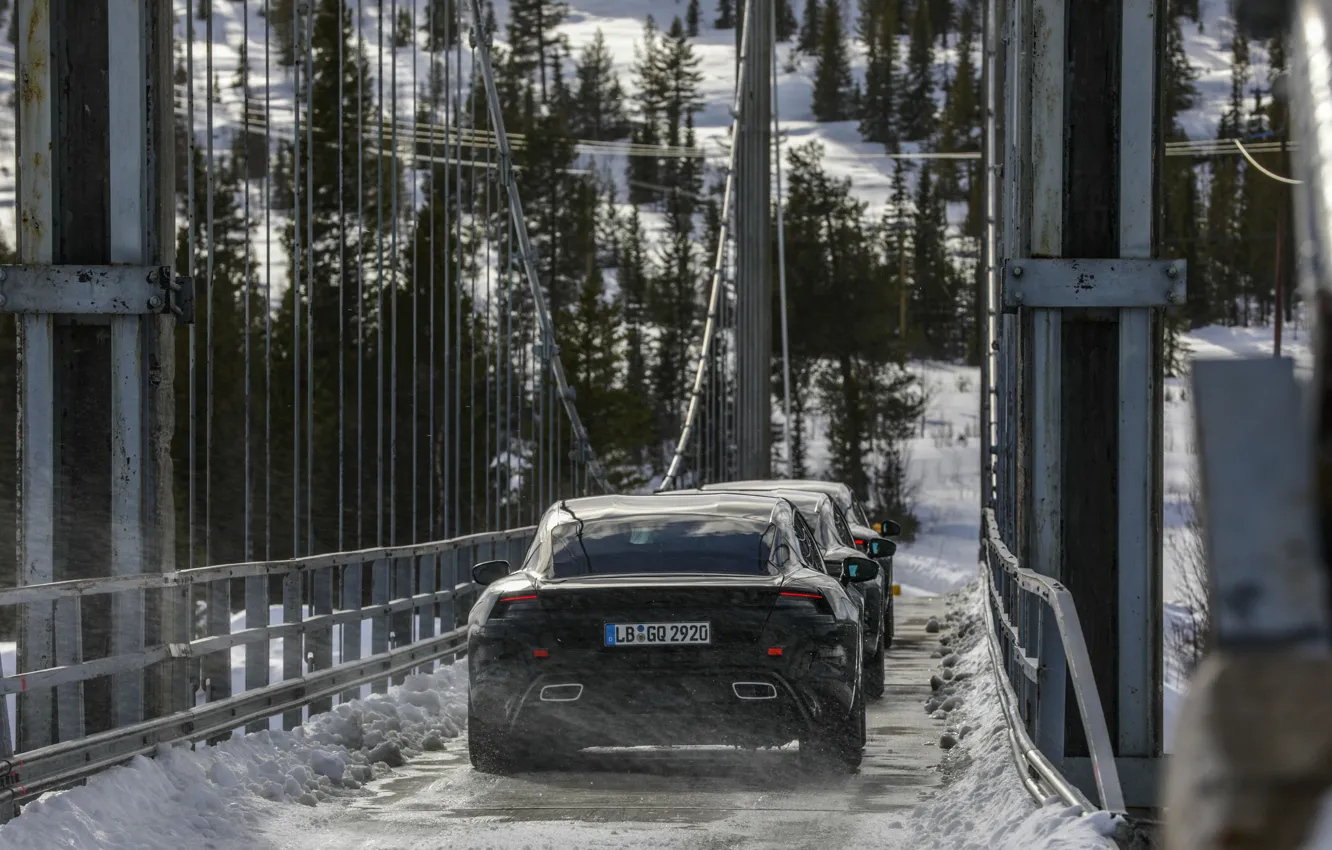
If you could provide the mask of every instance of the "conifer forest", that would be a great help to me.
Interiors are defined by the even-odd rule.
[[[505,339],[531,338],[529,294],[487,246],[505,244],[508,222],[490,206],[486,172],[439,153],[453,137],[434,131],[448,108],[478,133],[488,128],[484,92],[454,57],[470,53],[470,3],[463,0],[245,0],[270,26],[249,36],[234,73],[202,78],[203,57],[177,38],[177,100],[193,78],[193,125],[182,111],[177,140],[177,265],[212,289],[199,292],[196,328],[208,327],[212,358],[193,355],[183,330],[177,334],[174,456],[178,563],[203,561],[204,532],[186,534],[193,492],[186,471],[191,453],[208,453],[209,509],[194,508],[194,522],[207,530],[209,564],[405,543],[529,522],[544,507],[520,483],[531,471],[516,436],[539,408],[505,409],[485,388],[524,367],[532,349],[503,346]],[[781,203],[789,317],[792,464],[796,475],[849,481],[870,504],[907,519],[911,512],[904,439],[919,429],[928,394],[909,366],[921,360],[979,363],[984,115],[982,5],[977,0],[775,0],[777,38],[783,73],[798,69],[802,86],[779,86],[783,123],[841,125],[840,136],[890,160],[891,191],[865,198],[822,145],[793,131],[783,138]],[[730,104],[709,94],[696,47],[700,35],[738,29],[738,0],[681,0],[643,5],[645,14],[630,56],[600,30],[575,46],[567,36],[572,0],[511,0],[493,9],[495,75],[508,133],[525,140],[515,151],[516,178],[563,361],[592,445],[619,491],[644,490],[661,478],[677,441],[697,358],[718,231],[724,159],[694,154],[700,117]],[[1229,95],[1214,105],[1215,126],[1197,120],[1205,84],[1187,51],[1185,34],[1202,26],[1198,0],[1167,0],[1159,219],[1162,255],[1188,259],[1188,304],[1172,309],[1170,337],[1192,327],[1296,322],[1289,187],[1202,142],[1231,139],[1279,143],[1288,131],[1279,84],[1286,62],[1282,44],[1229,39]],[[302,104],[293,127],[278,133],[263,123],[293,119],[263,106],[262,79],[290,81]],[[773,333],[773,473],[785,475],[780,333]],[[243,0],[179,1],[178,32],[197,32],[199,52],[212,15]],[[430,59],[409,95],[374,56],[408,53]],[[387,157],[385,129],[410,123],[421,133],[411,156]],[[13,499],[14,452],[0,452],[0,500]],[[1256,159],[1276,174],[1290,174],[1289,156],[1271,144]],[[208,139],[198,114],[247,114]],[[310,428],[300,453],[326,461],[292,468],[294,429]],[[299,476],[311,476],[310,505],[293,507],[290,495]],[[380,31],[356,27],[358,7],[375,7]],[[0,369],[0,398],[15,398],[15,373]],[[208,390],[209,409],[191,409],[190,383]],[[412,312],[435,309],[432,343]],[[13,434],[13,406],[0,403],[0,431]],[[15,350],[12,322],[0,324],[0,349]],[[587,152],[613,143],[632,154],[604,158]],[[0,528],[0,551],[13,551],[13,528]],[[507,494],[498,503],[485,482],[498,482]],[[0,6],[15,38],[9,0]]]

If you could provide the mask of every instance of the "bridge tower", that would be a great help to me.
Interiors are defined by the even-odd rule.
[[[19,584],[168,570],[172,568],[171,441],[175,310],[189,307],[172,274],[174,224],[171,61],[172,5],[171,0],[18,0],[19,140],[18,265],[1,270],[0,311],[17,315],[19,330]],[[19,634],[19,670],[37,670],[104,656],[133,656],[147,645],[186,641],[184,601],[169,590],[149,599],[139,591],[25,607]],[[20,695],[17,750],[21,752],[184,707],[186,674],[177,661],[165,661],[158,676],[133,671]]]
[[[771,474],[770,450],[772,423],[771,367],[772,351],[773,257],[771,247],[771,79],[768,71],[774,46],[771,41],[773,6],[772,0],[757,0],[741,5],[753,15],[746,59],[749,69],[740,95],[739,136],[732,143],[738,146],[736,181],[736,229],[737,297],[736,336],[737,340],[736,393],[738,472],[740,479],[765,478]]]
[[[1159,56],[1162,36],[1156,0],[990,0],[987,69],[996,95],[987,162],[991,168],[990,304],[987,405],[998,425],[987,453],[987,506],[995,506],[1004,540],[1024,565],[1064,583],[1075,599],[1129,807],[1152,805],[1162,744],[1161,593],[1162,348],[1164,308],[1184,298],[1185,265],[1157,257],[1160,136],[1157,114]],[[1079,693],[1070,679],[1064,701],[1042,694],[1042,705],[1064,728],[1045,727],[1040,747],[1082,789],[1094,788],[1086,741],[1074,707]]]

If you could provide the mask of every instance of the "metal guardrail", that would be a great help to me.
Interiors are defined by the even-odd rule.
[[[219,565],[173,572],[58,582],[0,590],[0,609],[72,601],[80,632],[83,627],[81,600],[91,597],[175,588],[191,594],[216,582],[255,577],[283,577],[284,622],[195,638],[187,643],[153,646],[134,654],[101,658],[0,676],[0,696],[68,686],[110,674],[146,673],[165,659],[196,659],[225,652],[222,671],[229,676],[231,647],[279,638],[291,642],[283,649],[306,659],[307,642],[330,641],[334,624],[348,627],[352,637],[341,663],[181,711],[23,753],[10,753],[8,718],[0,702],[0,823],[16,813],[16,805],[41,793],[65,787],[133,757],[152,753],[160,743],[214,739],[251,723],[317,703],[352,699],[349,689],[397,678],[424,664],[466,651],[465,619],[477,590],[470,577],[471,564],[497,557],[519,562],[536,531],[532,526],[417,545],[335,553],[287,560]],[[305,605],[302,576],[341,571],[339,606],[323,613]],[[372,648],[384,650],[360,658],[360,627],[368,619],[372,625]],[[360,567],[371,567],[371,604],[364,605]],[[390,634],[398,645],[388,648]]]
[[[1042,796],[1032,774],[1068,804],[1123,815],[1126,808],[1117,765],[1087,649],[1072,596],[1061,583],[1022,567],[1001,540],[994,511],[986,508],[983,517],[987,624],[990,650],[999,683],[999,698],[1006,716],[1015,755],[1024,771],[1023,782],[1037,800]],[[1064,776],[1067,683],[1071,682],[1088,747],[1099,808]]]

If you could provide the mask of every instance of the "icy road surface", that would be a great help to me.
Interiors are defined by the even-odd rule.
[[[717,749],[645,750],[585,754],[567,770],[498,777],[477,773],[468,765],[465,738],[448,741],[443,752],[425,753],[369,787],[375,796],[352,800],[346,806],[292,807],[285,817],[260,829],[261,837],[279,848],[494,848],[500,850],[642,846],[682,848],[811,848],[892,847],[905,837],[905,820],[943,781],[938,740],[944,721],[931,719],[923,710],[940,635],[925,633],[927,618],[944,614],[943,599],[898,597],[897,638],[889,654],[886,696],[869,704],[867,758],[856,776],[811,778],[798,769],[795,750],[744,752]]]

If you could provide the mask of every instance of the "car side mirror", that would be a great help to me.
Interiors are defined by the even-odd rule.
[[[891,537],[901,536],[901,528],[899,524],[892,520],[882,520],[884,521],[874,523],[872,527],[876,533]]]
[[[487,586],[509,575],[511,566],[507,560],[493,560],[476,564],[472,569],[472,576],[475,583],[483,586]]]
[[[894,555],[897,547],[894,541],[884,538],[870,540],[869,549],[869,553],[872,558],[888,558]]]
[[[879,564],[870,558],[862,556],[849,556],[843,562],[843,569],[842,580],[851,583],[860,583],[872,581],[879,575]]]

